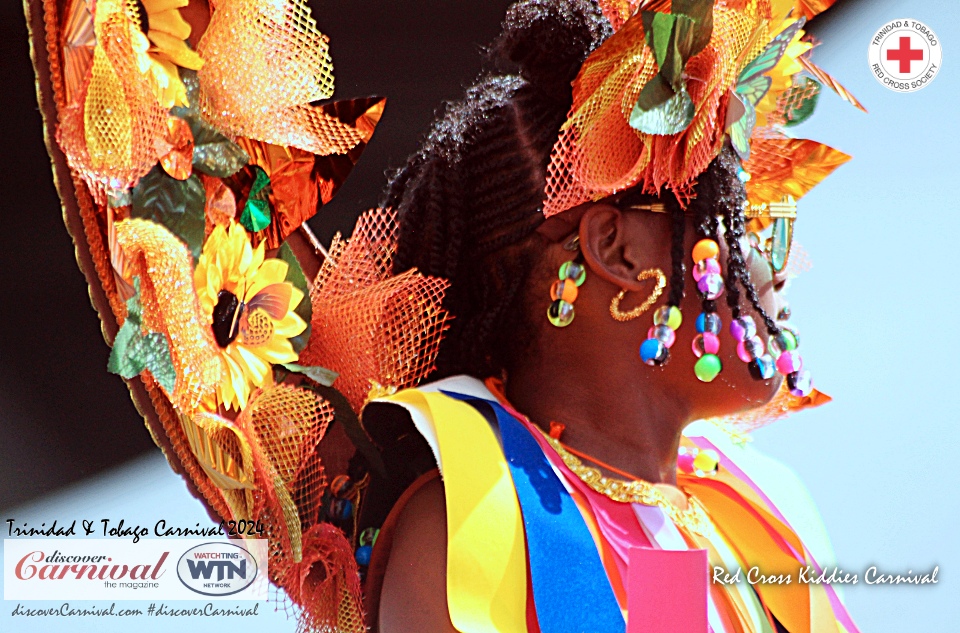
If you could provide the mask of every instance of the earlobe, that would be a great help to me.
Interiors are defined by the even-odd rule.
[[[600,203],[591,206],[584,212],[579,225],[579,244],[584,257],[593,274],[622,289],[629,290],[638,290],[643,284],[637,280],[637,274],[643,267],[640,258],[640,249],[635,240],[629,239],[625,217],[620,209],[610,204]]]

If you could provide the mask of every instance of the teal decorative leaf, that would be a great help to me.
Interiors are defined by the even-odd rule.
[[[317,366],[306,366],[290,363],[285,363],[282,366],[290,371],[302,374],[321,385],[329,387],[333,385],[334,382],[339,375],[338,373],[326,368]]]
[[[696,55],[706,47],[712,35],[713,23],[713,0],[672,0],[671,11],[686,16],[692,20],[694,26],[690,33],[689,41],[683,53],[685,61]]]
[[[249,232],[257,232],[269,227],[271,220],[271,206],[269,201],[270,187],[270,178],[261,167],[253,166],[255,177],[239,221]]]
[[[190,122],[194,137],[193,166],[196,170],[211,176],[222,178],[229,177],[248,164],[250,159],[247,153],[238,145],[234,143],[208,125],[198,117],[199,124]]]
[[[667,135],[679,133],[689,125],[693,118],[695,111],[693,102],[683,85],[680,90],[662,102],[649,109],[644,109],[641,104],[644,100],[643,93],[631,112],[629,120],[630,126],[642,132],[650,134]],[[644,91],[652,84],[656,83],[659,74],[650,81]],[[655,89],[664,92],[670,87],[662,85]],[[652,101],[658,99],[663,95],[658,95]]]
[[[345,432],[358,451],[367,461],[371,470],[385,477],[387,472],[380,451],[372,441],[345,397],[339,391],[332,387],[309,385],[308,388],[324,397],[334,409],[335,415],[335,422],[342,424]]]
[[[194,138],[193,168],[208,175],[223,178],[231,176],[249,163],[249,155],[238,145],[231,141],[203,119],[197,106],[199,95],[199,82],[195,71],[179,68],[181,79],[186,87],[189,107],[176,107],[171,110],[172,115],[185,119],[189,125]]]
[[[127,301],[127,318],[115,338],[108,362],[108,371],[117,374],[126,379],[131,379],[147,369],[168,393],[172,393],[175,387],[176,375],[166,337],[160,333],[150,332],[144,335],[142,329],[139,278],[134,278],[135,295]]]
[[[294,350],[299,353],[305,348],[312,331],[312,305],[307,281],[300,264],[289,245],[285,241],[278,250],[277,257],[288,264],[288,270],[285,280],[304,293],[304,298],[294,311],[306,322],[307,326],[304,332],[290,340]]]
[[[195,259],[199,257],[204,237],[205,221],[205,191],[203,185],[197,176],[193,175],[184,181],[177,180],[167,175],[160,166],[156,165],[139,182],[133,191],[132,200],[131,217],[147,219],[163,225],[186,244]]]

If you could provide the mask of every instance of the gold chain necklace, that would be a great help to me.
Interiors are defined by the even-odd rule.
[[[583,464],[580,460],[565,449],[559,441],[541,431],[546,440],[557,453],[569,470],[594,491],[601,494],[614,501],[625,503],[639,503],[645,505],[660,507],[675,524],[704,537],[711,531],[711,524],[704,510],[695,498],[688,496],[688,508],[680,509],[652,484],[642,480],[624,481],[604,476],[600,470]]]

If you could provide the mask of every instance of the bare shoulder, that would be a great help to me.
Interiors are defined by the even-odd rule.
[[[455,633],[447,608],[446,591],[446,556],[447,530],[444,490],[442,481],[438,478],[421,487],[409,500],[399,516],[382,585],[379,607],[379,633]]]

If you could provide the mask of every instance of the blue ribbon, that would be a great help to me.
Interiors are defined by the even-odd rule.
[[[518,497],[524,523],[531,580],[538,621],[542,633],[625,633],[625,622],[594,541],[575,502],[557,476],[536,440],[500,403],[444,391],[449,396],[468,403],[484,415],[486,407],[494,413]]]

